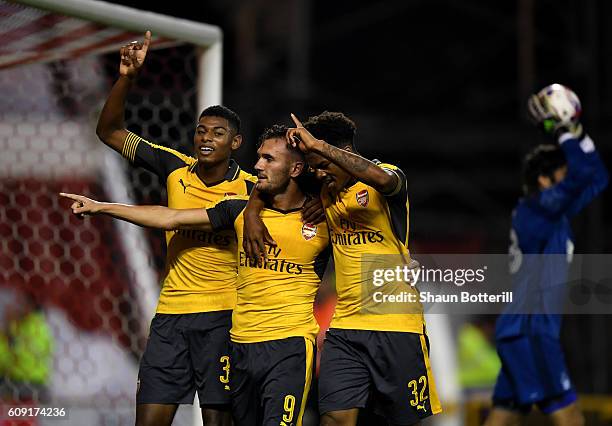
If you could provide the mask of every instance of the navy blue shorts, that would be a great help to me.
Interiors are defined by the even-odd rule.
[[[534,404],[545,414],[549,414],[567,406],[576,401],[577,397],[567,372],[563,353],[559,340],[547,335],[535,335],[533,336],[520,336],[497,340],[497,350],[502,362],[502,367],[494,390],[493,399],[494,406],[524,413],[529,412]]]
[[[319,379],[319,407],[321,414],[329,412],[358,408],[369,408],[395,425],[411,425],[442,410],[437,394],[430,366],[428,340],[426,335],[417,333],[338,329],[328,329],[322,350]]]
[[[315,343],[305,337],[289,337],[289,338],[252,343],[231,343],[231,376],[230,380],[232,399],[232,414],[235,426],[289,426],[301,425],[313,374],[315,359]]]
[[[197,389],[200,405],[230,405],[229,376],[230,361],[229,356],[229,346],[232,310],[186,314],[156,314],[151,323],[149,339],[141,361],[138,375],[137,404],[192,404]]]

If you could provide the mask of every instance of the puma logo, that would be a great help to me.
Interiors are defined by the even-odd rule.
[[[185,184],[182,179],[183,178],[179,179],[179,183],[183,186],[184,192],[185,194],[186,192],[186,190],[188,186],[191,186],[189,185],[185,185]]]
[[[424,404],[420,404],[416,406],[417,412],[420,408],[421,409],[426,412],[427,411]]]

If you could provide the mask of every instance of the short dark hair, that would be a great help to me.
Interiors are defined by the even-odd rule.
[[[262,145],[264,141],[271,139],[285,139],[288,128],[289,129],[286,125],[280,124],[275,124],[267,128],[266,128],[258,140],[257,146],[258,148]],[[297,155],[300,159],[304,158],[303,154],[299,149],[287,144],[287,149],[291,152]]]
[[[288,128],[287,126],[280,124],[275,124],[265,129],[261,135],[258,140],[257,147],[261,146],[261,145],[265,140],[278,138],[285,139]]]
[[[552,179],[555,171],[560,168],[566,165],[567,161],[563,151],[558,145],[547,144],[543,144],[537,146],[525,156],[523,163],[522,175],[523,181],[523,190],[527,195],[531,195],[540,191],[538,180],[539,176],[546,176]]]
[[[349,146],[354,150],[355,146],[354,140],[356,133],[356,127],[354,122],[341,112],[333,112],[325,111],[318,115],[310,117],[304,124],[305,128],[316,137],[324,140],[331,145],[341,148]]]
[[[210,117],[219,117],[227,119],[229,125],[236,135],[240,133],[241,121],[237,113],[226,107],[221,105],[214,105],[204,109],[198,118],[200,119],[207,116]]]

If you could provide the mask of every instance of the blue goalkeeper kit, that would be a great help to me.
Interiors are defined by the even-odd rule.
[[[496,329],[497,348],[502,362],[502,367],[495,389],[493,398],[496,405],[527,412],[535,402],[544,413],[551,413],[575,401],[576,397],[567,373],[559,339],[563,306],[569,267],[574,247],[570,219],[596,197],[608,184],[608,174],[590,136],[577,137],[567,132],[558,139],[567,161],[567,174],[563,180],[549,188],[521,199],[513,212],[510,254],[510,268],[513,273],[514,301],[497,320]]]

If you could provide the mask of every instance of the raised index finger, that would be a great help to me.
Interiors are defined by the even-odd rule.
[[[142,50],[147,51],[149,47],[151,40],[151,31],[147,30],[145,34],[143,46]]]
[[[299,120],[295,114],[291,113],[291,117],[293,121],[297,127],[304,127],[300,120]]]

